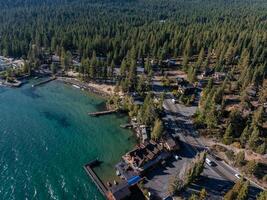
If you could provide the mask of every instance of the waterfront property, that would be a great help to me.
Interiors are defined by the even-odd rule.
[[[126,180],[126,179],[121,180],[120,182],[116,182],[113,186],[110,182],[108,185],[105,185],[98,175],[95,173],[94,168],[99,166],[102,163],[96,159],[90,162],[84,166],[84,168],[86,172],[93,182],[94,182],[98,189],[104,197],[108,200],[121,200],[125,199],[132,200],[140,199],[140,200],[144,199],[144,197],[137,185],[142,179],[141,177],[135,174],[130,178]]]
[[[18,69],[23,67],[24,65],[24,60],[18,60],[11,58],[7,58],[3,56],[0,56],[0,71],[3,71],[9,69]]]
[[[168,152],[164,149],[164,145],[161,143],[157,143],[151,140],[151,141],[141,144],[137,147],[131,151],[122,156],[123,161],[128,164],[131,168],[139,174],[144,174],[145,171],[151,168],[162,161],[166,159],[170,156],[170,153]]]
[[[125,199],[125,198],[130,196],[131,194],[128,183],[126,181],[122,181],[122,182],[109,188],[107,188],[107,187],[98,176],[94,171],[93,168],[98,166],[101,162],[97,160],[93,160],[84,166],[84,168],[88,175],[95,184],[96,185],[98,189],[104,197],[109,200],[120,200]]]

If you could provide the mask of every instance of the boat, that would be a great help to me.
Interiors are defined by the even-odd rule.
[[[72,86],[78,89],[79,89],[81,88],[77,85],[73,84]]]

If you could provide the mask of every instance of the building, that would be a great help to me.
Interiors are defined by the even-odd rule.
[[[176,81],[178,89],[178,91],[180,94],[189,95],[194,94],[196,88],[195,88],[193,84],[191,84],[186,80],[184,78],[178,77],[177,76]]]
[[[214,70],[209,68],[206,68],[201,75],[201,77],[202,79],[206,77],[211,76],[214,72]]]
[[[225,79],[226,75],[226,73],[222,72],[216,72],[213,74],[213,78],[217,80],[217,81],[221,81]]]
[[[138,126],[136,130],[137,134],[137,136],[141,139],[142,143],[143,143],[148,140],[148,135],[150,132],[150,128],[148,126],[144,125],[139,125],[141,126]]]
[[[128,183],[125,181],[123,181],[123,182],[110,188],[110,194],[108,194],[108,199],[111,200],[121,200],[125,199],[131,195],[131,192],[130,192]]]
[[[135,171],[134,172],[133,168],[123,161],[122,161],[115,165],[116,173],[119,177],[120,176],[121,179],[128,181],[133,177],[140,175]]]
[[[201,88],[205,88],[203,87],[207,86],[208,82],[208,80],[202,79],[203,80],[199,80],[197,84],[197,87]]]
[[[135,171],[140,174],[164,160],[168,158],[170,156],[169,153],[164,150],[164,147],[162,143],[159,144],[153,141],[152,141],[147,142],[143,143],[145,144],[141,144],[133,150],[127,153],[123,156],[122,157],[123,161],[127,164]]]
[[[253,85],[249,86],[246,90],[246,92],[250,99],[252,99],[256,97],[257,95],[257,88],[254,86]]]
[[[196,89],[193,84],[187,83],[189,84],[182,84],[178,86],[178,92],[185,95],[191,95],[195,93],[195,89]]]
[[[176,151],[180,149],[180,148],[178,144],[174,138],[170,136],[169,136],[165,138],[164,143],[164,147],[169,151]]]

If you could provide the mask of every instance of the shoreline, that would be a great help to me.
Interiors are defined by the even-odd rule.
[[[90,83],[84,82],[76,78],[64,77],[57,77],[57,80],[64,83],[65,84],[71,85],[75,87],[75,86],[79,89],[84,90],[90,93],[92,93],[96,95],[100,96],[106,99],[114,94],[114,86],[106,85],[107,84],[102,84]]]

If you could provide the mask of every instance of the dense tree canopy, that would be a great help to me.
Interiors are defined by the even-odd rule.
[[[27,55],[31,44],[47,47],[54,51],[63,48],[67,50],[76,50],[85,56],[91,56],[94,49],[97,55],[105,55],[109,53],[118,63],[122,60],[130,49],[135,48],[137,56],[149,55],[163,58],[174,55],[190,55],[198,53],[209,48],[214,48],[221,53],[226,54],[226,62],[230,62],[235,54],[240,56],[243,48],[248,48],[250,55],[261,55],[264,49],[262,45],[266,42],[266,12],[267,3],[263,0],[257,0],[252,2],[248,0],[227,1],[223,0],[193,0],[189,1],[177,0],[100,0],[96,1],[88,0],[46,0],[42,1],[36,0],[14,0],[10,1],[0,0],[1,9],[0,18],[0,32],[1,38],[0,47],[2,53],[16,56]]]
[[[124,92],[136,91],[143,97],[149,90],[152,72],[152,65],[150,61],[155,60],[159,63],[170,58],[182,58],[181,66],[188,74],[189,81],[193,83],[197,81],[197,75],[206,68],[211,68],[217,72],[226,72],[226,78],[219,87],[211,81],[203,92],[200,104],[202,108],[200,118],[209,129],[217,128],[225,121],[224,134],[220,136],[227,145],[237,141],[244,147],[248,147],[255,151],[263,154],[267,152],[266,130],[264,126],[263,107],[252,108],[249,96],[250,86],[256,87],[257,100],[260,106],[267,100],[266,78],[267,64],[267,0],[124,0],[0,0],[0,55],[28,58],[27,66],[24,71],[28,71],[39,66],[44,60],[44,55],[56,54],[60,57],[61,67],[66,71],[72,68],[72,58],[76,57],[81,63],[75,70],[90,80],[114,78],[114,68],[120,66],[119,84]],[[240,99],[243,110],[252,110],[255,114],[244,117],[243,112],[233,111],[226,117],[224,111],[225,101],[224,97],[227,93],[240,95]],[[150,98],[149,97],[142,108],[141,121],[150,126],[156,117],[151,115],[156,108],[149,106]],[[137,63],[145,67],[145,73],[141,77],[137,75]],[[53,65],[53,71],[56,71],[57,66]]]

